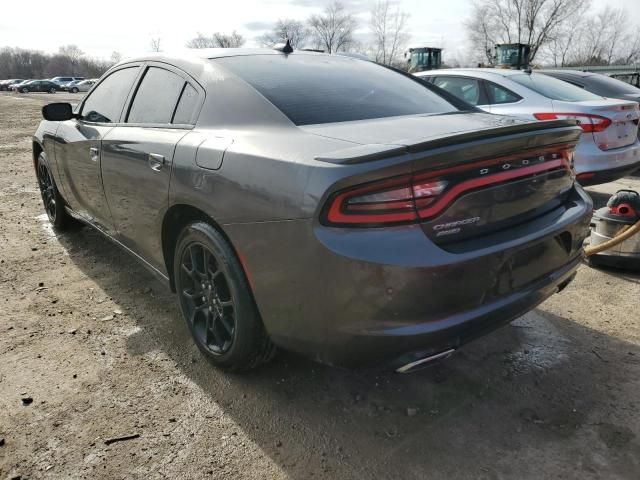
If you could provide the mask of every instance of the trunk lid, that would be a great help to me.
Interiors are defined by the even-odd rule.
[[[503,230],[549,212],[566,202],[575,181],[570,166],[575,145],[582,131],[569,121],[529,122],[481,113],[466,114],[390,119],[304,127],[308,131],[323,136],[360,143],[353,147],[320,155],[315,159],[338,164],[371,163],[372,169],[341,182],[333,190],[324,211],[324,222],[332,226],[379,227],[402,223],[420,223],[425,234],[437,244],[446,245]],[[396,167],[410,165],[410,170],[390,170],[390,159],[397,159]]]
[[[574,102],[553,101],[554,112],[558,114],[567,113],[582,113],[606,118],[610,122],[602,131],[585,132],[586,135],[591,135],[597,146],[602,150],[608,150],[625,147],[634,143],[638,137],[638,122],[640,115],[638,108],[638,103],[631,101],[612,99]]]

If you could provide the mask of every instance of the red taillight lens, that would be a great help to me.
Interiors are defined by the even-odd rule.
[[[379,226],[412,223],[437,216],[443,211],[457,198],[468,191],[551,170],[564,169],[572,172],[571,161],[574,145],[558,149],[530,152],[523,154],[472,163],[432,172],[421,172],[414,175],[405,175],[356,186],[333,194],[324,210],[323,223],[334,226]]]
[[[539,120],[554,120],[559,119],[576,120],[578,124],[583,130],[585,132],[601,132],[607,129],[611,125],[612,121],[608,118],[597,115],[577,113],[537,113],[533,116]]]

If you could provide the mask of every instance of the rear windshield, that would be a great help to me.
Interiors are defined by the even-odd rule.
[[[295,125],[321,124],[397,116],[454,112],[458,109],[417,81],[370,62],[339,56],[292,55],[263,55],[220,58],[214,60],[247,82],[285,114]]]
[[[580,101],[597,100],[601,100],[602,96],[598,96],[569,83],[543,74],[528,74],[525,73],[508,76],[509,79],[522,85],[548,98],[555,100],[574,102]]]
[[[588,87],[593,92],[605,96],[610,96],[624,94],[631,94],[640,95],[640,89],[633,86],[620,80],[603,75],[591,75],[585,79],[588,83]]]

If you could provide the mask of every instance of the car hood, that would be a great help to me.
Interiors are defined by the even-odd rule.
[[[485,130],[522,124],[527,122],[516,118],[480,113],[457,112],[452,114],[420,115],[366,120],[317,125],[310,125],[298,127],[306,132],[325,137],[337,139],[365,145],[378,144],[408,145],[471,131]]]

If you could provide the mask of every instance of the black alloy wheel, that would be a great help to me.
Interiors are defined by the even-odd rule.
[[[188,318],[197,341],[214,355],[219,355],[229,351],[234,339],[235,327],[235,308],[234,303],[225,274],[220,268],[213,254],[206,245],[195,242],[190,244],[184,249],[181,261],[181,274],[180,285],[183,286],[180,293],[185,304]]]
[[[230,244],[218,230],[208,223],[199,221],[187,226],[180,234],[175,251],[173,269],[175,286],[178,294],[181,311],[196,345],[215,366],[230,371],[249,370],[271,359],[275,351],[262,322],[243,268]]]
[[[55,197],[53,182],[48,167],[44,161],[38,161],[38,180],[41,194],[45,210],[49,219],[52,224],[55,224],[57,216],[57,205]]]
[[[57,188],[53,177],[51,173],[45,152],[41,152],[38,158],[36,170],[38,183],[44,207],[50,222],[56,229],[63,230],[71,226],[76,223],[73,218],[69,215],[65,209],[63,200]]]

